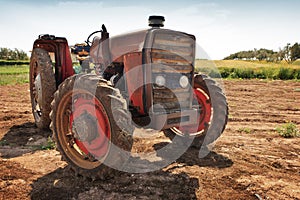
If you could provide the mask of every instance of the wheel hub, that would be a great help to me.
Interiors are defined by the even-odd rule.
[[[37,103],[41,105],[42,101],[42,87],[41,78],[40,74],[37,74],[37,75],[34,82],[35,88],[35,98],[37,102]]]
[[[73,121],[72,128],[72,132],[74,133],[74,137],[79,140],[83,142],[88,142],[90,145],[94,139],[95,140],[98,137],[97,120],[91,115],[86,112],[84,112],[77,118]]]
[[[70,129],[72,132],[75,144],[77,145],[80,150],[79,153],[83,152],[86,156],[95,158],[96,159],[100,159],[104,158],[108,151],[110,144],[109,145],[110,137],[110,130],[108,118],[105,111],[103,107],[100,103],[96,98],[88,99],[82,96],[75,100],[70,118]]]

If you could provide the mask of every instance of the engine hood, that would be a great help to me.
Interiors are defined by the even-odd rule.
[[[107,67],[109,64],[118,60],[122,60],[122,56],[129,53],[138,52],[142,52],[146,48],[152,48],[154,34],[159,32],[163,32],[167,34],[182,34],[187,36],[194,40],[195,40],[195,36],[185,33],[167,29],[152,28],[149,29],[128,33],[120,35],[114,36],[103,41],[100,37],[95,37],[92,43],[90,54],[92,61],[96,64],[102,64]]]
[[[110,38],[103,41],[102,42],[100,37],[95,37],[92,44],[91,48],[90,55],[94,63],[102,64],[107,65],[123,56],[124,55],[131,52],[140,52],[143,50],[144,46],[145,40],[148,30],[140,30],[142,31],[138,31],[120,35],[114,36]]]

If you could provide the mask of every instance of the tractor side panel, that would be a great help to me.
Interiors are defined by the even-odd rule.
[[[34,43],[33,48],[40,48],[44,49],[49,52],[55,54],[55,70],[56,80],[57,86],[61,83],[67,78],[73,75],[74,73],[71,56],[69,46],[67,40],[63,38],[52,36],[44,35],[46,36],[40,36]]]
[[[66,42],[63,46],[63,48],[65,52],[62,52],[61,55],[61,59],[63,60],[62,63],[63,63],[62,70],[62,80],[64,80],[69,77],[73,75],[74,73],[72,61],[70,52],[69,47],[67,43]]]
[[[113,62],[116,62],[121,60],[119,59],[124,57],[123,56],[129,53],[136,52],[142,52],[147,31],[148,30],[144,30],[142,31],[134,32],[117,36],[112,37],[108,39],[103,40],[99,37],[95,37],[91,46],[90,53],[90,55],[92,59],[95,64],[100,64],[105,67],[109,65]]]
[[[132,104],[137,110],[141,115],[145,114],[143,99],[143,92],[144,80],[143,76],[142,57],[142,53],[136,52],[138,53],[131,53],[124,55],[124,67],[127,84],[128,92],[130,100]]]

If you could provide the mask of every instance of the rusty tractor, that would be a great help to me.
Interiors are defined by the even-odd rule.
[[[214,80],[203,74],[195,73],[195,57],[196,39],[194,35],[163,28],[165,19],[161,16],[149,16],[149,29],[112,37],[111,38],[104,24],[101,31],[96,31],[87,37],[85,44],[75,45],[71,52],[66,38],[49,35],[40,35],[34,42],[30,65],[30,92],[33,114],[37,128],[51,128],[56,146],[63,158],[76,173],[88,177],[99,178],[111,175],[115,166],[124,164],[129,156],[124,156],[122,152],[130,152],[133,142],[133,132],[136,127],[144,127],[163,131],[165,135],[171,139],[178,136],[182,138],[192,138],[191,147],[199,148],[206,136],[208,144],[214,142],[224,130],[227,122],[228,108],[225,96],[221,88]],[[83,70],[75,72],[72,59],[71,53],[77,55]],[[109,163],[109,166],[105,165],[105,161]]]

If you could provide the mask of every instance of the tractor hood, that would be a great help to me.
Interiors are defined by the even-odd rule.
[[[99,37],[95,37],[92,44],[90,54],[93,63],[100,64],[104,66],[108,66],[113,62],[122,62],[123,56],[129,53],[137,52],[141,52],[146,49],[156,48],[153,44],[154,38],[156,34],[161,34],[168,35],[173,38],[171,42],[173,46],[180,45],[181,40],[179,38],[183,36],[190,39],[190,40],[195,41],[195,36],[185,33],[167,29],[153,28],[120,35],[109,38],[104,40]],[[162,38],[165,43],[169,42],[163,39]],[[169,48],[165,50],[170,50]],[[161,48],[163,47],[156,47]]]
[[[103,64],[106,66],[115,61],[119,59],[123,59],[121,57],[126,54],[132,52],[142,52],[144,45],[145,40],[148,30],[141,30],[143,31],[139,31],[120,35],[109,38],[105,40],[103,40],[99,37],[95,37],[92,44],[90,54],[92,61],[96,64]]]

